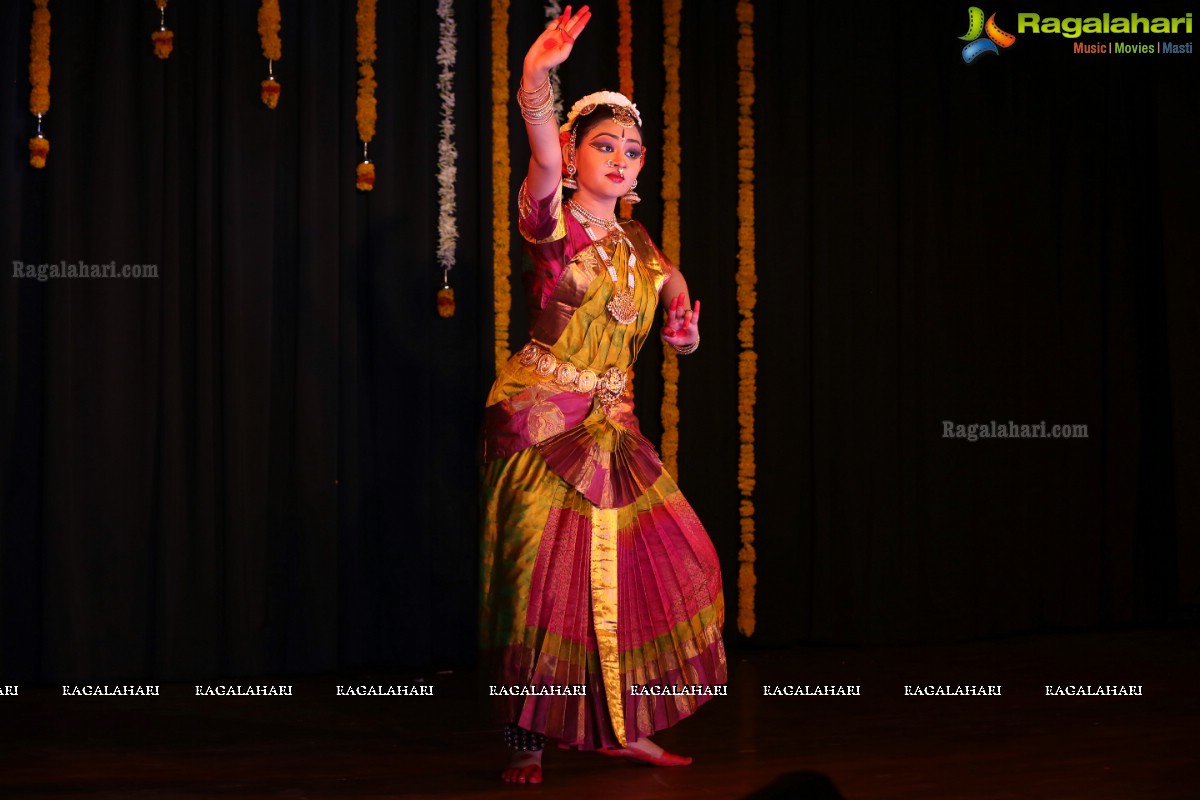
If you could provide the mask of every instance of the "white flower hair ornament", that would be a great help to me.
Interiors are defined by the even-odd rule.
[[[637,107],[626,97],[622,93],[607,91],[600,91],[585,96],[575,103],[568,114],[565,123],[560,126],[560,132],[565,133],[571,130],[578,117],[589,114],[600,105],[607,105],[612,109],[614,121],[623,127],[633,127],[635,124],[641,126],[641,118]]]

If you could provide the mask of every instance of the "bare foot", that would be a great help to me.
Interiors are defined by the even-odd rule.
[[[685,766],[692,762],[691,757],[681,756],[667,752],[648,738],[644,737],[628,743],[625,748],[602,750],[598,751],[608,755],[626,757],[657,766]]]
[[[501,774],[502,780],[509,783],[521,783],[540,784],[542,780],[541,765],[543,750],[535,751],[513,751],[508,766]]]

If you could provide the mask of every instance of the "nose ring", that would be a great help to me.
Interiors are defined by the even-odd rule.
[[[622,179],[626,168],[623,166],[618,166],[611,159],[606,162],[606,165],[617,170],[619,175]]]

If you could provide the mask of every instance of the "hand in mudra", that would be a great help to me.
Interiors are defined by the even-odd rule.
[[[673,297],[666,311],[666,318],[661,333],[661,338],[673,347],[679,348],[696,343],[699,339],[698,323],[700,312],[700,300],[695,302],[694,310],[687,308],[685,296],[681,293]]]
[[[588,6],[583,6],[572,17],[572,7],[567,5],[563,14],[549,26],[535,41],[525,58],[526,70],[535,72],[548,71],[562,64],[570,55],[574,42],[582,32],[590,19],[591,14]]]

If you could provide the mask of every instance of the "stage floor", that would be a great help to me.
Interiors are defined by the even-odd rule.
[[[960,646],[876,648],[808,648],[785,651],[730,652],[729,697],[714,699],[693,718],[655,738],[668,749],[695,757],[690,767],[658,769],[591,754],[549,749],[541,786],[506,786],[497,777],[506,756],[497,728],[485,722],[486,703],[473,673],[402,674],[362,671],[313,676],[230,679],[224,684],[294,686],[291,697],[197,697],[194,685],[164,684],[158,697],[63,697],[63,688],[21,685],[17,696],[0,697],[4,738],[0,798],[469,798],[534,796],[572,798],[738,798],[791,771],[823,772],[846,800],[1195,800],[1200,797],[1200,640],[1196,631],[1176,629],[1029,637]],[[434,696],[338,697],[337,685],[412,685],[424,679]],[[860,696],[764,696],[763,685],[860,685]],[[1142,686],[1142,696],[1046,696],[1046,685]],[[905,686],[1000,685],[1001,696],[905,696]],[[790,792],[779,797],[825,797]]]

